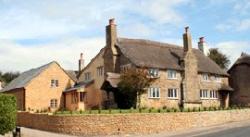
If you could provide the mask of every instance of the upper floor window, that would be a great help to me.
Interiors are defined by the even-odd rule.
[[[57,104],[57,99],[51,99],[50,102],[50,107],[53,108],[57,108],[58,102]]]
[[[168,89],[168,96],[167,94],[168,98],[172,98],[176,99],[178,96],[178,89],[176,88],[172,88]]]
[[[206,89],[201,89],[200,92],[200,97],[201,99],[205,99],[209,98],[208,90]]]
[[[217,76],[215,76],[215,81],[217,82],[221,82],[221,77]]]
[[[159,75],[159,70],[157,69],[152,68],[148,70],[150,78],[151,77],[158,77]]]
[[[160,98],[160,88],[154,87],[150,87],[148,90],[148,98]]]
[[[84,76],[86,81],[91,79],[91,73],[89,72],[85,73]]]
[[[97,76],[103,76],[104,72],[104,67],[102,66],[98,67],[97,68]]]
[[[202,79],[205,81],[209,81],[209,75],[207,74],[202,74]]]
[[[59,85],[59,81],[55,79],[52,79],[51,82],[51,87],[58,87]]]
[[[215,99],[219,98],[218,97],[218,91],[214,90],[211,90],[210,93],[210,98]]]
[[[177,72],[174,70],[167,70],[167,75],[168,79],[177,79],[177,74],[176,76]]]

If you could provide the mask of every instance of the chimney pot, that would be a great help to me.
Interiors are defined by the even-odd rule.
[[[80,53],[80,59],[83,59],[83,53]]]
[[[189,31],[189,26],[185,27],[185,33],[188,33]]]
[[[204,43],[205,41],[204,37],[201,37],[199,38],[201,43]]]
[[[110,20],[109,18],[109,25],[115,25],[115,18],[111,18]]]

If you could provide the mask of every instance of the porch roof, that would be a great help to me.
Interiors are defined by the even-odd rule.
[[[77,90],[75,91],[80,90],[82,91],[80,92],[85,92],[84,88],[85,88],[95,82],[93,81],[95,80],[89,80],[91,81],[86,81],[77,83],[72,87],[67,89],[63,91],[64,93],[73,91]]]
[[[235,90],[231,87],[227,85],[222,85],[220,89],[218,90],[221,91],[232,91]]]

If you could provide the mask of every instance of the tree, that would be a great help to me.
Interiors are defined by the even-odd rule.
[[[146,92],[146,88],[148,88],[153,80],[154,79],[149,78],[148,72],[147,69],[130,69],[125,72],[126,73],[121,74],[121,78],[120,76],[121,81],[118,84],[118,88],[120,93],[126,95],[128,101],[132,101],[131,106],[140,108],[141,102],[141,95]]]
[[[7,85],[9,83],[14,79],[20,75],[20,73],[18,72],[6,72],[4,73],[0,72],[0,79],[2,79]]]
[[[16,100],[15,96],[11,95],[4,94],[0,94],[0,125],[0,135],[3,135],[14,129],[16,125]]]
[[[221,52],[220,52],[218,48],[212,48],[209,50],[209,55],[207,56],[211,59],[223,69],[227,69],[230,63],[230,61],[227,55],[226,55]]]

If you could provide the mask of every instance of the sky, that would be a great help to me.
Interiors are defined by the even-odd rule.
[[[250,53],[250,0],[27,0],[23,1],[17,0],[0,0],[0,71],[24,71],[50,62],[55,60],[60,63],[63,68],[73,70],[78,69],[78,61],[81,51],[84,55],[85,63],[88,63],[105,45],[105,28],[110,18],[114,18],[117,25],[118,33],[118,37],[122,37],[146,39],[182,45],[182,35],[185,27],[189,25],[193,40],[193,47],[197,48],[197,42],[200,36],[204,36],[209,48],[217,48],[222,52],[229,56],[232,63],[240,56],[241,52]]]

